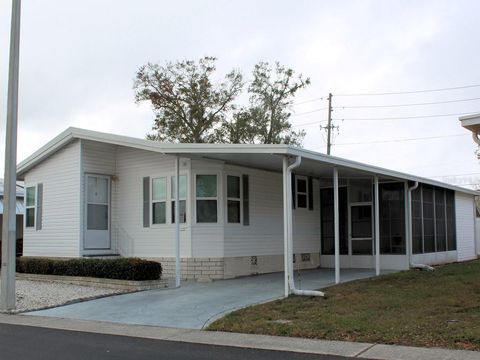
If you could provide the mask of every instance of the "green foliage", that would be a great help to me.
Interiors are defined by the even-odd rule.
[[[225,76],[224,81],[218,84],[213,84],[211,77],[216,72],[215,57],[205,57],[197,61],[181,61],[174,63],[170,62],[163,66],[149,63],[138,70],[134,84],[136,102],[149,101],[152,105],[156,116],[152,134],[146,135],[148,139],[160,141],[188,143],[210,143],[219,141],[217,128],[224,122],[229,111],[234,109],[233,102],[241,91],[243,86],[242,76],[237,70],[233,70]]]
[[[216,57],[206,57],[196,61],[186,61],[170,62],[163,66],[149,63],[143,66],[138,70],[134,84],[136,102],[149,101],[152,105],[155,115],[154,125],[151,133],[146,136],[149,140],[186,143],[209,143],[218,142],[231,143],[290,144],[300,146],[305,135],[304,130],[294,131],[289,121],[293,100],[297,91],[307,86],[311,80],[295,75],[294,71],[277,63],[272,67],[268,62],[259,62],[254,68],[251,81],[248,87],[249,105],[239,108],[234,103],[245,85],[241,73],[237,70],[233,70],[226,75],[223,82],[214,83],[212,77],[216,70]]]
[[[261,62],[254,66],[253,79],[249,86],[248,91],[250,95],[250,107],[242,108],[228,127],[228,141],[235,143],[289,144],[300,146],[305,135],[305,130],[294,131],[289,121],[291,114],[291,109],[296,92],[310,84],[310,80],[301,76],[295,77],[293,70],[285,67],[276,62],[273,68],[268,62]]]
[[[213,323],[209,329],[214,330],[301,337],[404,345],[411,346],[442,347],[480,351],[480,260],[467,263],[458,263],[437,267],[434,272],[411,270],[342,284],[325,289],[328,298],[301,297],[293,296],[289,298],[251,307],[234,312]]]
[[[160,279],[162,271],[161,263],[134,258],[100,259],[88,259],[84,258],[78,259],[62,260],[37,257],[21,257],[17,259],[16,268],[17,272],[23,273],[50,275],[91,277],[140,281],[145,280],[155,280]]]

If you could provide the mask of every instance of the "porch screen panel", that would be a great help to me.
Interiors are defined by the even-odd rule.
[[[447,229],[446,233],[447,237],[447,251],[453,251],[457,249],[456,238],[456,233],[455,210],[455,200],[454,191],[446,190],[446,223]]]
[[[415,254],[423,253],[423,235],[422,237],[423,229],[422,213],[421,190],[420,185],[417,189],[413,190],[411,194],[412,216],[412,252]]]
[[[321,240],[322,254],[327,255],[334,255],[334,205],[333,188],[327,188],[325,189],[321,189],[320,193],[321,201]],[[339,190],[339,232],[340,254],[348,254],[347,220],[347,192],[345,187],[341,187]]]
[[[423,212],[423,224],[424,246],[424,252],[426,253],[435,252],[435,241],[434,224],[435,220],[434,215],[434,206],[433,202],[434,198],[434,188],[426,185],[422,185]]]
[[[444,189],[440,188],[435,188],[435,221],[436,225],[435,229],[436,241],[436,252],[442,252],[447,250],[446,241],[446,221],[445,206],[445,194]]]
[[[381,254],[406,254],[405,220],[404,185],[403,183],[389,183],[387,184],[380,184],[379,188],[380,234],[380,250]]]

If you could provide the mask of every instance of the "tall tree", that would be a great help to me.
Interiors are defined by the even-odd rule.
[[[216,70],[216,57],[205,57],[197,61],[188,61],[170,62],[163,66],[149,63],[143,66],[138,70],[134,84],[135,98],[136,102],[148,101],[152,104],[155,115],[154,125],[151,133],[147,135],[148,139],[160,141],[190,143],[196,143],[217,142],[222,133],[220,129],[226,117],[234,108],[233,102],[241,91],[243,87],[242,76],[238,70],[233,70],[225,76],[224,82],[212,83],[212,76]]]
[[[248,88],[250,95],[250,107],[241,109],[234,117],[233,121],[225,125],[224,134],[229,142],[244,143],[253,143],[274,144],[283,143],[301,146],[305,134],[305,130],[294,131],[289,120],[294,97],[297,91],[310,84],[309,78],[304,79],[301,74],[295,77],[294,71],[281,65],[277,61],[273,68],[268,62],[259,62],[253,70],[253,79]]]

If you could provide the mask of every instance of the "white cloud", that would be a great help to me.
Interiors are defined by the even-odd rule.
[[[149,131],[153,122],[153,115],[147,104],[137,107],[133,102],[132,83],[136,68],[148,61],[164,61],[212,55],[219,58],[218,74],[240,67],[248,78],[253,65],[260,60],[279,61],[312,79],[312,85],[298,96],[298,100],[316,98],[334,92],[334,106],[377,105],[438,101],[480,96],[480,88],[461,91],[385,97],[336,97],[341,93],[375,92],[439,88],[480,82],[480,69],[478,65],[480,28],[477,19],[480,3],[473,1],[374,1],[317,2],[313,1],[247,1],[236,3],[212,0],[164,2],[145,0],[133,2],[108,0],[75,2],[31,0],[23,3],[20,100],[19,159],[25,157],[69,125],[142,137]],[[475,146],[467,136],[424,141],[363,145],[333,146],[333,154],[382,166],[423,175],[434,175],[475,172],[479,166],[473,154]],[[462,133],[456,116],[438,118],[385,121],[338,121],[340,133],[336,140],[337,144]],[[480,101],[447,105],[375,109],[335,109],[333,118],[410,116],[480,111]],[[0,2],[0,48],[8,49],[10,2]],[[7,66],[8,55],[4,50],[0,55],[0,116],[5,119]],[[317,125],[306,126],[305,147],[324,151],[325,143]],[[291,118],[295,125],[327,119],[323,111]],[[299,113],[324,107],[327,102],[319,101],[294,107]],[[2,126],[0,145],[3,149],[4,134]]]

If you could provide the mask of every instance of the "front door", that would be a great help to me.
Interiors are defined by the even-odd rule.
[[[85,229],[84,250],[106,250],[111,248],[110,241],[110,179],[108,176],[94,175],[86,174],[85,184],[86,188],[85,205]]]

